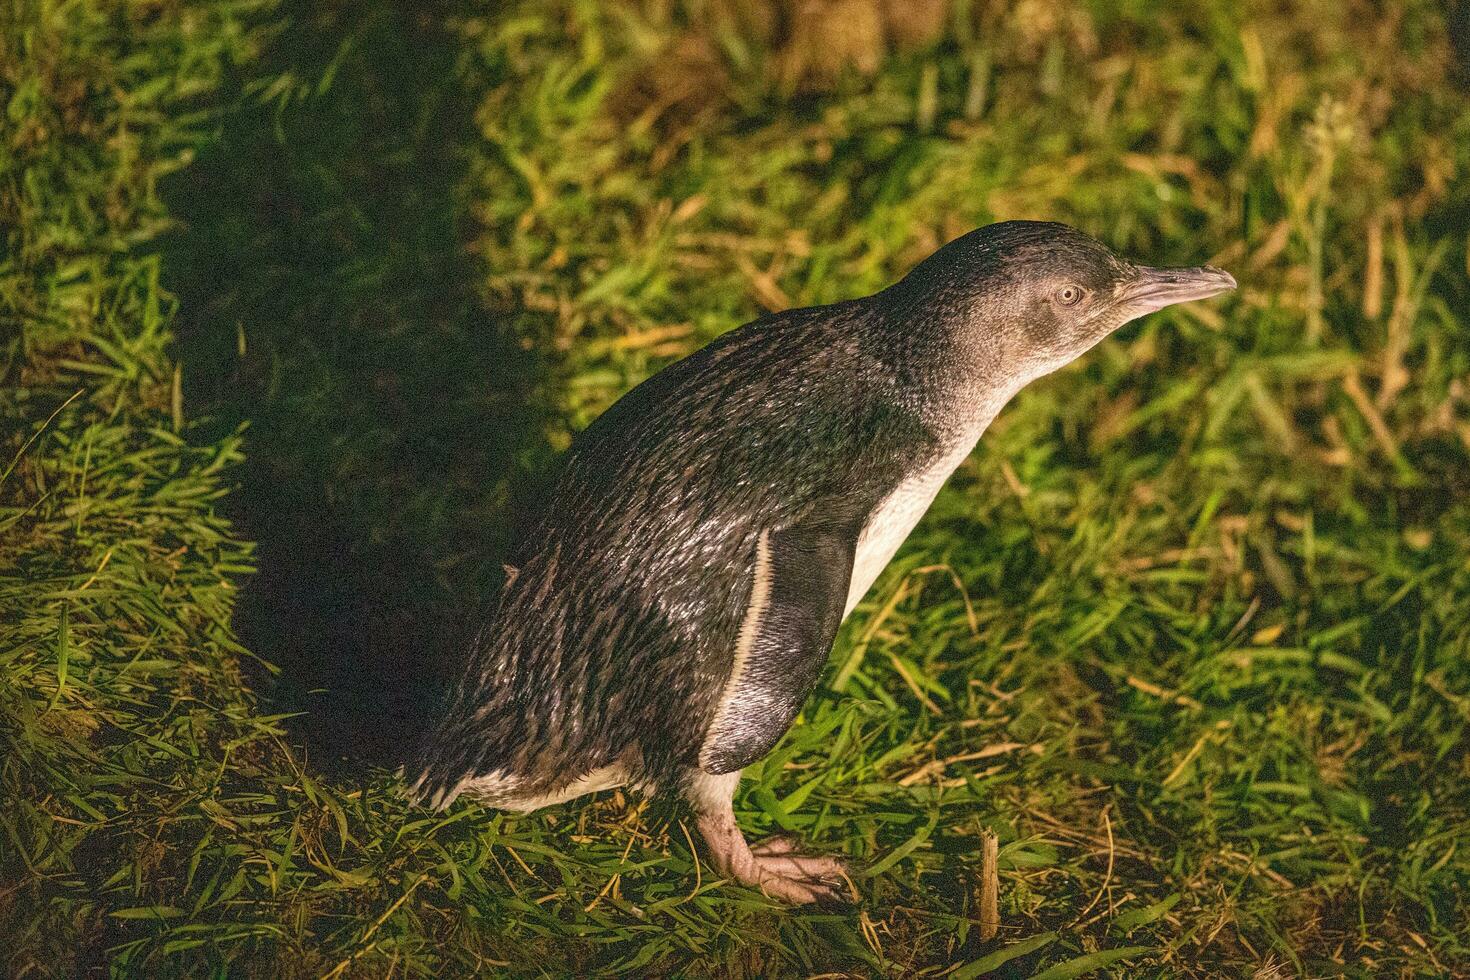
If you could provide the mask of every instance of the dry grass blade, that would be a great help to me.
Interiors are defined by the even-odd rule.
[[[993,832],[987,831],[982,834],[982,848],[980,866],[979,926],[981,940],[991,940],[997,935],[1000,928],[998,856],[998,838]]]

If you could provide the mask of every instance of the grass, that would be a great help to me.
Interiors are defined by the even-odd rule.
[[[882,46],[879,70],[804,75],[795,41],[757,37],[758,2],[486,7],[24,0],[0,13],[0,176],[3,458],[0,485],[0,783],[0,961],[9,975],[360,975],[541,974],[1015,976],[1446,976],[1470,972],[1470,751],[1470,282],[1470,111],[1437,5],[1057,3],[955,4],[930,35]],[[715,879],[692,855],[681,811],[611,794],[521,819],[462,804],[437,817],[404,805],[385,770],[437,677],[453,668],[458,619],[496,579],[496,555],[547,457],[632,383],[765,308],[825,302],[879,288],[948,236],[1008,216],[1066,219],[1151,262],[1217,262],[1243,283],[1233,299],[1152,316],[1015,400],[841,633],[830,668],[797,727],[744,781],[737,809],[752,835],[787,830],[855,860],[864,901],[850,913],[784,909]],[[979,856],[986,831],[1000,837],[1000,937],[979,936]]]

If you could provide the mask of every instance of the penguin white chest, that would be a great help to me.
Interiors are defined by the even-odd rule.
[[[947,479],[973,448],[974,441],[965,441],[944,456],[900,483],[871,514],[858,539],[849,591],[843,614],[845,618],[862,598],[926,511]]]

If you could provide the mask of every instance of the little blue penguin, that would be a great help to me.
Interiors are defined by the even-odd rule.
[[[834,900],[842,893],[843,866],[833,858],[801,853],[786,839],[750,847],[736,823],[731,801],[742,769],[766,754],[790,727],[829,657],[837,630],[998,412],[1024,385],[1073,361],[1126,322],[1171,304],[1213,296],[1236,287],[1230,274],[1212,267],[1162,268],[1137,265],[1072,227],[1050,222],[1008,221],[979,228],[939,248],[894,285],[868,297],[764,316],[724,335],[633,388],[576,437],[511,562],[514,570],[476,632],[462,680],[453,688],[409,773],[413,797],[441,809],[463,793],[495,807],[523,813],[617,785],[682,795],[691,805],[710,860],[720,874],[792,903]]]

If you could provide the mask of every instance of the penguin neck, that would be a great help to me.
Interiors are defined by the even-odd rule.
[[[951,390],[949,399],[935,399],[934,411],[948,418],[949,424],[942,429],[951,447],[968,455],[992,422],[1021,386],[996,383],[987,378],[960,379],[957,387]]]
[[[1000,411],[1033,378],[1033,373],[1009,364],[1007,338],[1003,332],[978,330],[971,314],[958,305],[944,302],[944,297],[906,295],[889,291],[874,297],[884,300],[880,315],[883,328],[877,354],[887,365],[917,416],[947,443],[973,445]]]

